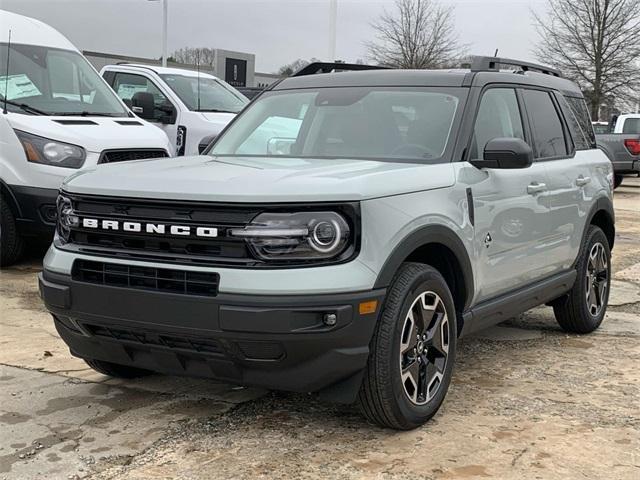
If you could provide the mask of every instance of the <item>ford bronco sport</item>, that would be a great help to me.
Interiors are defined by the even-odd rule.
[[[614,242],[611,163],[596,146],[589,115],[579,88],[552,69],[507,59],[475,58],[467,70],[411,71],[377,69],[312,74],[334,68],[349,70],[350,65],[313,65],[269,88],[235,119],[202,156],[98,166],[67,179],[58,198],[59,224],[39,280],[41,295],[70,351],[104,374],[128,378],[154,372],[216,378],[226,382],[300,392],[318,392],[322,398],[345,403],[357,401],[364,415],[377,424],[398,429],[416,428],[435,414],[443,401],[451,379],[458,338],[542,304],[552,306],[560,326],[568,332],[589,333],[599,326],[606,312],[611,276],[610,252]]]

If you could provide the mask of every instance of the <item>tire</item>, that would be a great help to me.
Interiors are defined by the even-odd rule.
[[[14,215],[4,197],[0,197],[0,267],[11,266],[21,258],[24,248],[24,243],[18,232]]]
[[[84,359],[88,366],[97,372],[105,375],[117,378],[130,379],[151,375],[153,372],[135,367],[127,366],[99,360],[91,359]]]
[[[623,175],[614,175],[614,189],[616,189],[622,184],[624,177]]]
[[[553,303],[555,317],[562,329],[568,332],[585,334],[593,332],[599,327],[606,313],[610,289],[611,275],[611,255],[607,238],[602,230],[598,226],[590,225],[582,245],[576,267],[577,273],[576,281],[573,287],[565,297],[557,300]],[[598,283],[594,288],[594,281]],[[596,271],[592,275],[594,267]],[[592,304],[595,299],[596,305]]]
[[[388,292],[370,347],[370,354],[357,401],[362,414],[370,421],[381,426],[401,430],[409,430],[424,424],[437,412],[445,397],[451,379],[456,350],[457,330],[455,309],[451,293],[442,275],[432,267],[416,263],[406,263],[401,266]],[[427,332],[424,342],[417,340],[417,334]],[[421,327],[423,321],[430,324],[426,329]],[[411,309],[413,315],[413,324],[408,315]],[[422,309],[423,303],[434,310]],[[417,357],[423,358],[419,363]]]

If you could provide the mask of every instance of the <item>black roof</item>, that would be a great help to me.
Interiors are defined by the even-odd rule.
[[[580,89],[575,83],[561,77],[558,71],[533,64],[492,57],[475,57],[469,69],[439,70],[373,69],[361,71],[343,71],[288,77],[272,86],[272,90],[282,90],[304,88],[340,87],[361,86],[420,86],[443,87],[483,87],[488,84],[502,83],[551,88],[573,96],[583,97]],[[515,70],[498,70],[495,65],[501,65],[501,60],[507,65],[516,65]],[[494,61],[484,61],[490,58]]]

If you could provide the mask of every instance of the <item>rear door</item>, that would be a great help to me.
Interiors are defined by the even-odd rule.
[[[544,165],[535,162],[531,167],[523,169],[477,169],[469,164],[461,174],[466,182],[471,185],[475,211],[475,249],[478,260],[476,278],[479,288],[477,301],[481,301],[524,286],[547,275],[548,259],[542,244],[548,233],[547,220],[548,209],[546,197],[547,174]],[[506,137],[519,138],[530,144],[531,140],[520,97],[514,87],[492,87],[483,93],[476,118],[472,142],[470,148],[470,159],[481,159],[487,142],[494,138]]]
[[[595,155],[601,154],[598,150],[590,151],[592,147],[583,134],[565,99],[560,95],[550,91],[538,89],[523,89],[522,91],[534,140],[534,149],[536,162],[545,166],[547,174],[547,200],[549,209],[548,220],[548,235],[544,243],[550,274],[569,269],[578,254],[586,219],[593,201],[597,180],[602,176],[591,170],[590,159]],[[574,129],[578,130],[572,135]]]

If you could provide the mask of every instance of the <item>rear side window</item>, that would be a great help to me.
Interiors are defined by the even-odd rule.
[[[505,137],[525,140],[522,119],[515,91],[509,88],[492,88],[484,93],[480,105],[474,128],[474,134],[470,154],[472,159],[483,159],[485,146],[491,139]]]
[[[530,120],[533,133],[533,141],[536,153],[536,158],[550,158],[567,156],[568,152],[561,120],[555,106],[549,93],[544,91],[536,90],[524,90],[523,93],[527,110]]]
[[[623,129],[622,133],[627,134],[640,134],[640,118],[627,118],[624,122]]]
[[[582,132],[590,148],[595,148],[596,144],[595,134],[587,106],[583,98],[566,96],[564,97],[581,129]],[[609,133],[607,131],[600,133]],[[608,130],[608,126],[604,127]]]

